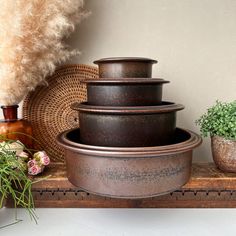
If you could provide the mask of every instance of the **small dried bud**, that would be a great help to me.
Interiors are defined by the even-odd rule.
[[[21,152],[17,155],[20,159],[21,159],[25,161],[27,161],[29,157],[29,154],[23,151]]]

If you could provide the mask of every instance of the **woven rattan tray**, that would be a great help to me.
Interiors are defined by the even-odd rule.
[[[70,105],[75,102],[81,102],[86,100],[86,86],[80,82],[86,79],[97,78],[98,76],[98,71],[96,67],[85,65],[67,65],[57,69],[53,75],[47,78],[48,86],[39,86],[32,92],[27,95],[23,103],[23,118],[30,121],[32,125],[34,137],[39,141],[42,147],[48,154],[53,162],[64,162],[64,155],[63,151],[56,143],[55,138],[61,131],[79,126],[78,119],[78,115],[75,111],[71,110]]]

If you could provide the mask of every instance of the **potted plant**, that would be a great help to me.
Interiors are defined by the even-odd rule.
[[[12,140],[8,140],[0,143],[0,208],[3,207],[6,198],[11,197],[13,201],[15,207],[21,207],[26,208],[35,221],[36,217],[34,211],[34,206],[32,194],[31,190],[32,186],[32,181],[27,175],[27,166],[26,159],[28,159],[27,153],[23,152],[24,147],[22,143],[13,141]]]
[[[206,136],[210,135],[211,139],[211,144],[213,159],[218,168],[224,171],[229,172],[236,172],[236,101],[230,102],[224,102],[216,101],[216,104],[209,108],[206,113],[201,116],[195,123],[200,126],[200,130],[202,135],[206,137]]]
[[[6,200],[9,196],[12,200],[15,208],[18,207],[22,207],[26,209],[29,213],[32,218],[37,222],[37,218],[35,214],[34,208],[34,204],[32,192],[33,178],[29,175],[36,175],[44,171],[45,166],[50,163],[50,159],[44,151],[40,151],[33,154],[31,150],[26,148],[24,144],[19,141],[8,139],[4,136],[0,136],[0,196],[0,208],[4,207],[5,198]],[[16,223],[20,220],[16,219]]]

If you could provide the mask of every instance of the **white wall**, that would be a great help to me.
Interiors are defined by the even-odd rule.
[[[163,78],[172,82],[164,87],[164,99],[184,104],[186,109],[178,113],[178,125],[199,132],[194,122],[206,109],[214,103],[216,99],[227,101],[235,99],[236,78],[236,0],[230,0],[86,0],[85,8],[93,12],[91,16],[80,24],[77,30],[69,40],[71,46],[79,49],[82,53],[81,57],[75,58],[71,62],[91,64],[95,59],[118,56],[141,56],[156,59],[160,62],[154,67],[153,76]],[[211,161],[209,139],[204,139],[204,143],[195,153],[195,161]]]

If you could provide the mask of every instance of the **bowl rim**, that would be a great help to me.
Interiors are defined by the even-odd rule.
[[[102,58],[98,60],[96,60],[92,63],[97,64],[103,64],[108,63],[123,62],[121,63],[130,62],[143,62],[155,64],[159,61],[150,58],[140,57],[109,57],[107,58]]]
[[[76,102],[71,105],[71,109],[81,112],[93,113],[110,114],[121,114],[125,115],[134,114],[139,114],[143,115],[148,114],[169,113],[174,112],[181,110],[185,108],[182,104],[171,103],[173,102],[162,101],[162,104],[153,106],[103,106],[89,105],[88,102],[84,102],[80,103]]]
[[[104,156],[121,157],[119,158],[126,157],[135,157],[133,158],[142,157],[154,157],[181,153],[189,151],[198,146],[202,143],[202,138],[197,134],[189,130],[184,129],[180,128],[175,128],[190,135],[190,138],[182,142],[175,144],[161,146],[139,147],[110,147],[98,146],[88,145],[76,142],[71,141],[66,138],[69,132],[71,132],[80,128],[74,128],[60,133],[56,138],[57,143],[61,146],[68,150],[81,153],[88,154],[86,155]]]

